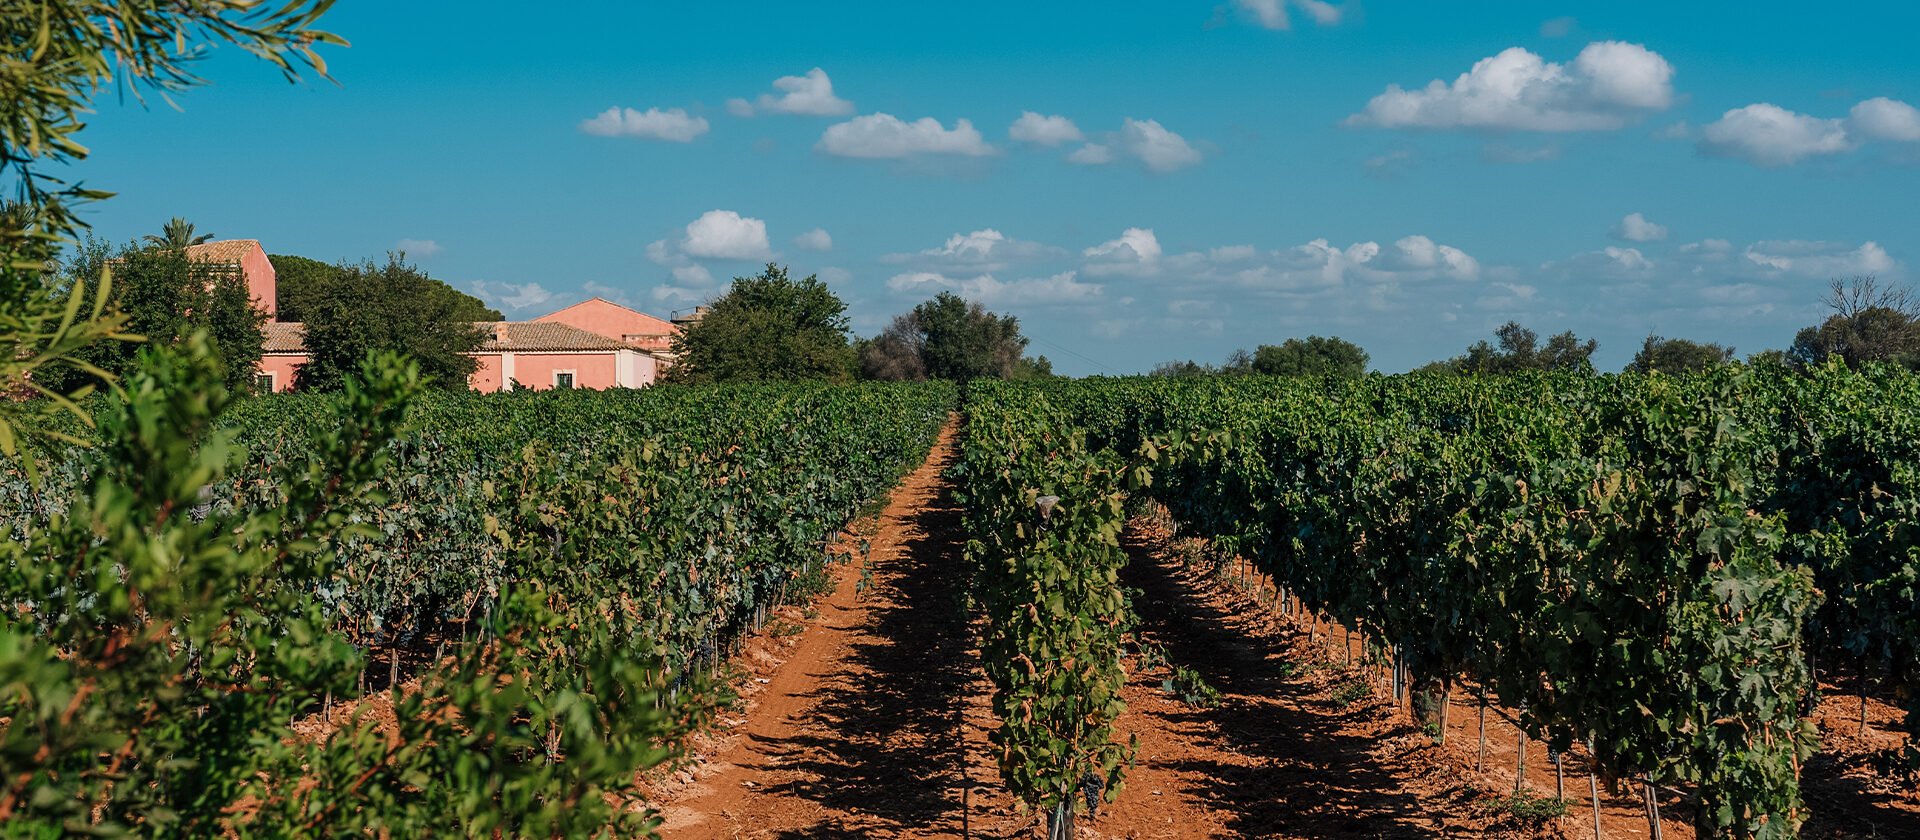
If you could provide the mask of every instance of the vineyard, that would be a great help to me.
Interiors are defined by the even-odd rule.
[[[1267,614],[1313,641],[1348,633],[1329,691],[1345,710],[1382,674],[1384,713],[1444,742],[1457,704],[1488,714],[1513,721],[1523,782],[1530,740],[1581,783],[1550,800],[1560,815],[1591,786],[1594,833],[1600,833],[1601,790],[1642,797],[1655,833],[1663,800],[1705,837],[1796,837],[1813,813],[1801,782],[1821,746],[1816,668],[1858,671],[1868,692],[1917,709],[1920,381],[1897,371],[1726,369],[1697,377],[1625,376],[1117,379],[914,384],[689,386],[626,392],[420,393],[403,362],[379,360],[343,395],[229,399],[192,349],[160,355],[85,427],[0,485],[8,520],[5,643],[24,652],[4,681],[5,833],[290,834],[646,835],[659,827],[660,789],[635,783],[716,731],[744,725],[732,747],[696,747],[678,763],[757,790],[746,761],[786,762],[755,726],[820,754],[822,770],[763,795],[835,785],[861,754],[915,769],[862,776],[870,785],[935,784],[932,798],[850,791],[846,815],[914,802],[890,818],[909,837],[1003,797],[1006,837],[1042,823],[1056,839],[1142,809],[1120,800],[1168,744],[1129,704],[1220,709],[1223,694],[1180,660],[1200,647],[1166,611],[1196,596],[1141,570],[1136,529],[1148,508],[1258,595],[1233,609]],[[744,680],[734,662],[800,632],[819,608],[841,617],[784,644],[799,661]],[[1912,740],[1877,757],[1887,779],[1913,772]],[[983,766],[941,756],[978,730]],[[904,681],[939,694],[888,701],[876,695]],[[915,508],[877,507],[906,476]],[[1283,691],[1277,671],[1228,691]],[[786,719],[752,723],[784,695]],[[1164,691],[1141,694],[1146,673],[1164,674]],[[842,832],[886,835],[871,823],[840,823]],[[953,729],[924,729],[949,704]]]
[[[1087,381],[1063,385],[975,387],[966,470],[973,542],[992,625],[984,654],[1005,726],[995,737],[1003,770],[1022,798],[1069,823],[1072,793],[1114,788],[1124,748],[1104,738],[1121,676],[1110,664],[1126,630],[1124,596],[1114,574],[1125,492],[1144,493],[1169,507],[1181,527],[1248,561],[1277,584],[1283,611],[1339,623],[1383,651],[1397,701],[1472,686],[1481,700],[1517,710],[1522,736],[1546,740],[1553,754],[1582,751],[1601,782],[1644,786],[1683,785],[1693,792],[1701,836],[1792,837],[1807,817],[1798,778],[1818,739],[1802,716],[1813,701],[1809,661],[1823,652],[1854,659],[1893,697],[1916,698],[1916,611],[1914,381],[1900,373],[1827,369],[1808,376],[1734,369],[1696,378],[1643,377],[1377,378],[1347,382],[1265,379]],[[1912,767],[1912,748],[1889,763]]]

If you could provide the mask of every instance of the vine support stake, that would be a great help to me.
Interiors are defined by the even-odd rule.
[[[1592,814],[1595,840],[1603,840],[1601,825],[1601,806],[1597,784],[1597,777],[1590,766],[1588,774],[1592,807]]]
[[[1478,713],[1479,739],[1478,756],[1476,766],[1476,772],[1484,772],[1486,752],[1486,725],[1487,699],[1485,686],[1481,685],[1479,689],[1479,709]]]

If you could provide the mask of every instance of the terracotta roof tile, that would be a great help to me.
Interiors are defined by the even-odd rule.
[[[482,322],[475,325],[488,333],[481,351],[501,351],[524,352],[597,351],[631,349],[626,343],[564,324],[545,322]]]
[[[601,351],[634,349],[628,344],[564,324],[537,322],[477,322],[474,326],[486,334],[480,352],[540,352]],[[304,342],[305,330],[304,323],[269,321],[263,325],[263,353],[302,353],[306,351]]]
[[[305,332],[304,324],[297,322],[268,321],[263,326],[263,345],[262,349],[264,353],[305,353],[304,336]]]
[[[251,239],[236,239],[210,242],[187,247],[186,252],[189,259],[216,262],[237,262],[253,251],[261,248],[259,241]]]

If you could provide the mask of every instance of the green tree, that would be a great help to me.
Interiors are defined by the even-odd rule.
[[[267,316],[254,304],[244,275],[231,265],[189,259],[183,250],[129,244],[115,249],[99,239],[90,239],[69,256],[62,273],[75,286],[110,269],[115,279],[109,300],[112,307],[124,315],[125,329],[154,343],[174,344],[201,330],[210,337],[225,386],[235,392],[245,391],[261,359],[261,329]],[[109,378],[127,375],[136,365],[139,345],[126,342],[99,342],[75,353],[85,364],[55,366],[42,374],[49,385],[59,390],[99,384],[103,373]]]
[[[1155,377],[1176,378],[1197,377],[1217,374],[1221,372],[1218,368],[1191,360],[1163,362],[1155,366],[1147,375]]]
[[[1505,374],[1531,370],[1548,371],[1592,371],[1591,355],[1597,350],[1598,342],[1591,339],[1581,340],[1571,330],[1554,335],[1542,347],[1537,332],[1510,321],[1494,331],[1498,346],[1482,340],[1470,347],[1465,355],[1447,363],[1461,373]]]
[[[184,250],[192,246],[207,242],[213,239],[213,234],[196,234],[195,225],[181,217],[173,217],[163,227],[161,235],[147,235],[141,238],[146,246],[168,250]]]
[[[303,390],[336,390],[369,354],[385,350],[413,358],[427,384],[446,389],[464,389],[477,363],[470,355],[483,344],[485,336],[443,285],[395,254],[384,265],[369,261],[357,266],[347,267],[323,280],[304,315],[305,339],[310,358],[296,376],[296,387]]]
[[[326,292],[327,284],[352,270],[351,266],[331,264],[296,255],[269,255],[276,272],[277,294],[277,316],[280,321],[304,322]],[[435,279],[431,296],[449,298],[454,318],[474,322],[505,320],[502,313],[489,307],[480,299],[460,291],[442,281]]]
[[[1730,362],[1735,356],[1734,348],[1718,344],[1696,342],[1683,339],[1673,339],[1650,335],[1625,370],[1640,373],[1658,372],[1672,374],[1699,372]]]
[[[1356,344],[1336,337],[1312,336],[1304,340],[1290,338],[1280,345],[1263,345],[1256,348],[1251,361],[1251,371],[1261,374],[1285,376],[1308,376],[1359,377],[1365,375],[1370,357],[1368,353]]]
[[[847,380],[855,363],[847,334],[846,304],[815,276],[793,281],[786,268],[770,263],[759,276],[736,278],[727,293],[714,300],[702,318],[676,336],[673,346],[678,359],[667,375],[668,381],[685,383],[784,380]]]
[[[950,292],[942,292],[934,298],[897,317],[883,334],[859,346],[862,374],[868,378],[888,380],[933,378],[963,381],[981,378],[1029,378],[1051,374],[1051,365],[1044,356],[1031,360],[1024,355],[1029,340],[1020,334],[1017,318],[997,315]]]
[[[1909,288],[1882,286],[1874,276],[1859,276],[1846,281],[1834,279],[1825,302],[1834,313],[1818,326],[1801,329],[1787,353],[1788,360],[1800,367],[1820,365],[1830,357],[1838,357],[1854,369],[1871,362],[1891,362],[1913,367],[1920,366],[1920,301],[1915,301]]]

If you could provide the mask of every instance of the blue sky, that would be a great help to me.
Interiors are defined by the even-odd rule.
[[[1506,320],[1599,338],[1601,367],[1617,370],[1650,332],[1731,344],[1743,353],[1787,345],[1797,328],[1817,321],[1828,278],[1864,273],[1907,283],[1920,256],[1920,59],[1911,47],[1920,7],[1872,2],[1816,11],[1801,3],[1669,3],[1204,1],[1125,3],[571,3],[540,10],[503,2],[340,3],[324,22],[353,46],[326,52],[336,81],[288,85],[269,67],[226,49],[204,64],[215,84],[180,97],[181,110],[105,97],[83,138],[95,154],[74,174],[119,196],[91,210],[97,232],[117,240],[153,231],[176,214],[221,237],[261,238],[271,252],[356,261],[402,246],[431,274],[527,318],[597,294],[661,314],[702,301],[770,259],[822,277],[846,300],[861,335],[943,288],[1015,315],[1062,373],[1135,372],[1172,358],[1217,361],[1233,349],[1318,333],[1353,339],[1390,373],[1455,354]]]

